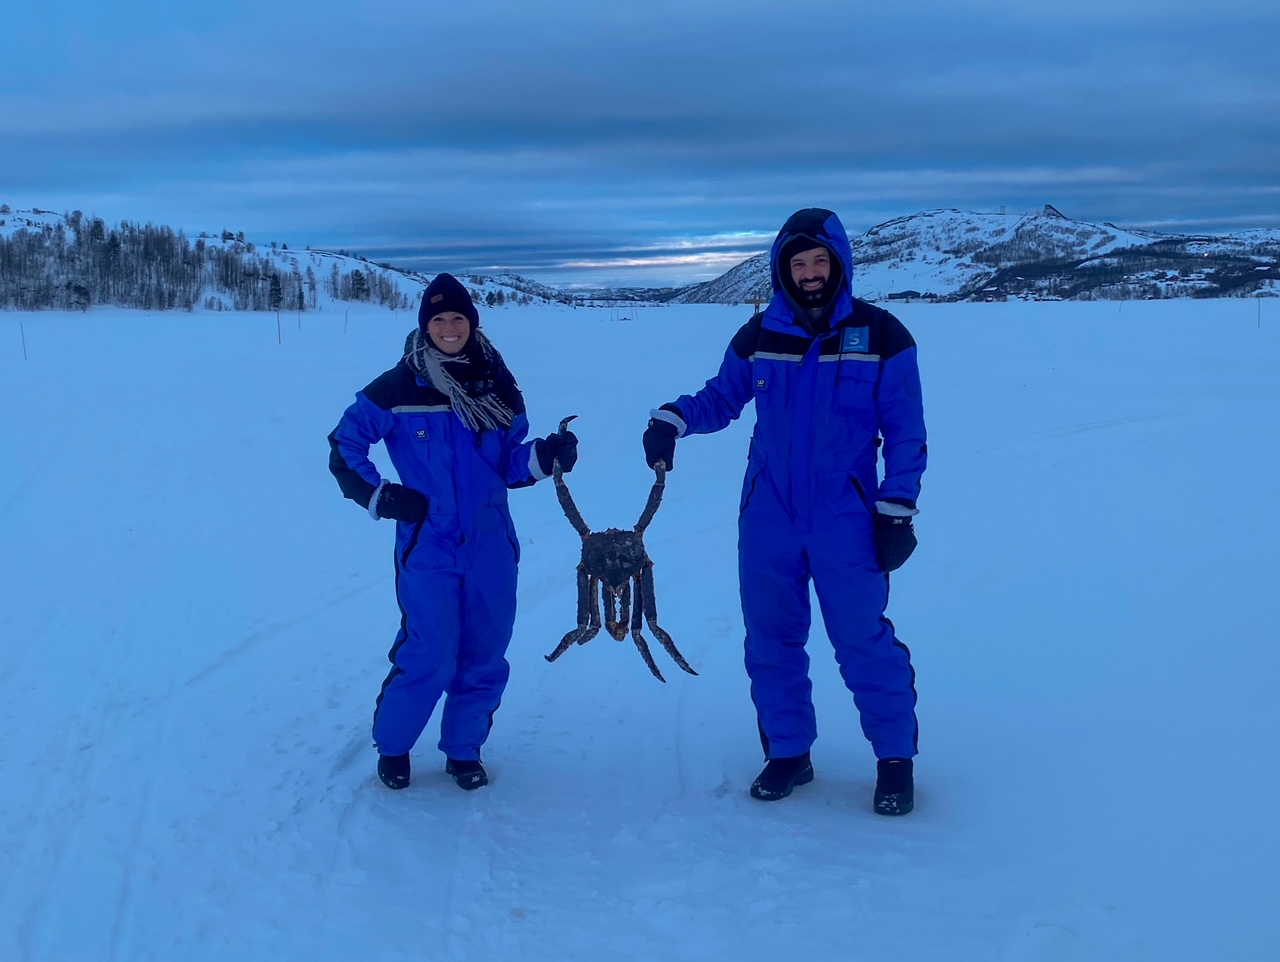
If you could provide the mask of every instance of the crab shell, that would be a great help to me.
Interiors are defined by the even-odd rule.
[[[599,579],[603,588],[613,594],[628,586],[631,580],[639,575],[648,558],[641,538],[635,531],[612,528],[601,532],[592,533],[584,539],[582,559],[588,574]]]

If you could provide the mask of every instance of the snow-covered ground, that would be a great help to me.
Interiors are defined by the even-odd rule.
[[[573,623],[577,542],[547,483],[511,496],[524,553],[510,687],[485,754],[492,786],[466,795],[442,775],[431,729],[418,746],[414,786],[395,795],[376,783],[367,722],[398,620],[391,579],[391,523],[375,524],[342,497],[327,470],[326,435],[355,391],[395,361],[411,319],[384,311],[303,317],[278,347],[272,315],[0,314],[0,959],[16,962],[506,960],[1266,960],[1280,939],[1275,744],[1280,716],[1275,588],[1280,521],[1280,310],[1248,301],[910,306],[899,311],[920,342],[931,447],[916,557],[895,577],[891,613],[917,664],[922,729],[916,813],[895,821],[870,813],[874,766],[818,622],[811,644],[820,727],[815,782],[775,805],[745,794],[762,761],[743,669],[735,568],[736,506],[752,412],[723,434],[681,442],[664,504],[648,533],[662,622],[700,675],[653,680],[631,645],[600,638],[548,665],[542,658]],[[574,412],[583,454],[570,486],[593,527],[634,524],[650,484],[638,442],[649,408],[703,382],[749,309],[689,306],[614,323],[609,312],[542,308],[486,312],[487,327],[521,381],[537,433]]]

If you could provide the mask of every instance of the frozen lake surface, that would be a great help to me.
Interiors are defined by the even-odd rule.
[[[286,317],[282,347],[271,315],[0,314],[0,958],[32,962],[290,960],[1011,960],[1117,962],[1269,958],[1279,938],[1275,739],[1280,723],[1276,588],[1280,509],[1280,302],[1218,301],[907,306],[898,311],[919,342],[930,444],[915,558],[894,577],[890,613],[917,666],[921,731],[916,812],[896,821],[870,813],[874,763],[817,617],[810,645],[820,730],[813,783],[777,805],[746,796],[762,760],[744,671],[736,573],[737,499],[753,411],[720,435],[682,440],[663,506],[648,533],[662,623],[700,675],[653,680],[633,648],[601,637],[549,666],[542,658],[574,623],[577,543],[548,483],[511,493],[523,554],[511,682],[485,754],[493,784],[465,795],[444,776],[432,726],[417,746],[413,787],[393,795],[374,778],[368,721],[399,618],[393,594],[390,523],[376,524],[341,496],[327,469],[327,435],[356,390],[395,362],[413,317],[375,312]],[[523,386],[535,435],[576,412],[582,457],[569,483],[591,526],[633,525],[649,489],[639,441],[650,408],[702,385],[750,308],[677,307],[629,312],[531,308],[483,311],[485,327]]]

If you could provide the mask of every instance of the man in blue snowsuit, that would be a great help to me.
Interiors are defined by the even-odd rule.
[[[445,695],[439,747],[446,757],[446,771],[468,791],[488,783],[479,757],[510,673],[505,654],[514,626],[519,545],[508,508],[507,491],[548,477],[556,460],[569,472],[577,459],[577,439],[570,431],[525,443],[528,425],[522,394],[498,352],[479,329],[477,311],[466,288],[449,274],[440,274],[424,292],[417,329],[410,333],[402,361],[361,390],[330,436],[330,468],[345,495],[365,508],[373,518],[396,519],[395,570],[401,625],[388,657],[393,666],[377,699],[372,734],[379,752],[378,775],[389,788],[406,788],[410,779],[409,755],[441,696]],[[383,439],[401,482],[385,481],[368,456],[370,446]]]
[[[851,296],[852,257],[847,233],[832,211],[808,208],[793,214],[771,248],[772,300],[733,337],[718,374],[701,390],[654,411],[644,438],[647,463],[672,465],[676,437],[720,431],[754,398],[757,416],[740,503],[739,575],[746,634],[745,659],[767,763],[750,793],[761,800],[778,800],[814,778],[809,753],[817,734],[805,646],[811,624],[809,583],[812,578],[844,683],[850,690],[879,763],[874,809],[885,815],[907,814],[913,806],[913,760],[917,745],[916,696],[910,655],[887,618],[888,572],[901,565],[916,545],[912,521],[926,463],[926,442],[916,344],[894,315]],[[877,471],[877,452],[883,449],[883,479]]]

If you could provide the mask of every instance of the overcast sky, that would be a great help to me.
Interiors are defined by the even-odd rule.
[[[1280,225],[1280,3],[1237,0],[1082,0],[1050,4],[1021,0],[917,0],[913,3],[731,0],[505,0],[276,3],[68,0],[5,5],[0,53],[0,202],[167,223],[193,231],[232,228],[259,240],[346,248],[428,271],[509,269],[552,283],[682,283],[710,277],[766,246],[788,213],[802,206],[830,206],[855,233],[886,219],[933,207],[1028,210],[1050,202],[1074,218],[1174,229],[1219,230]]]

